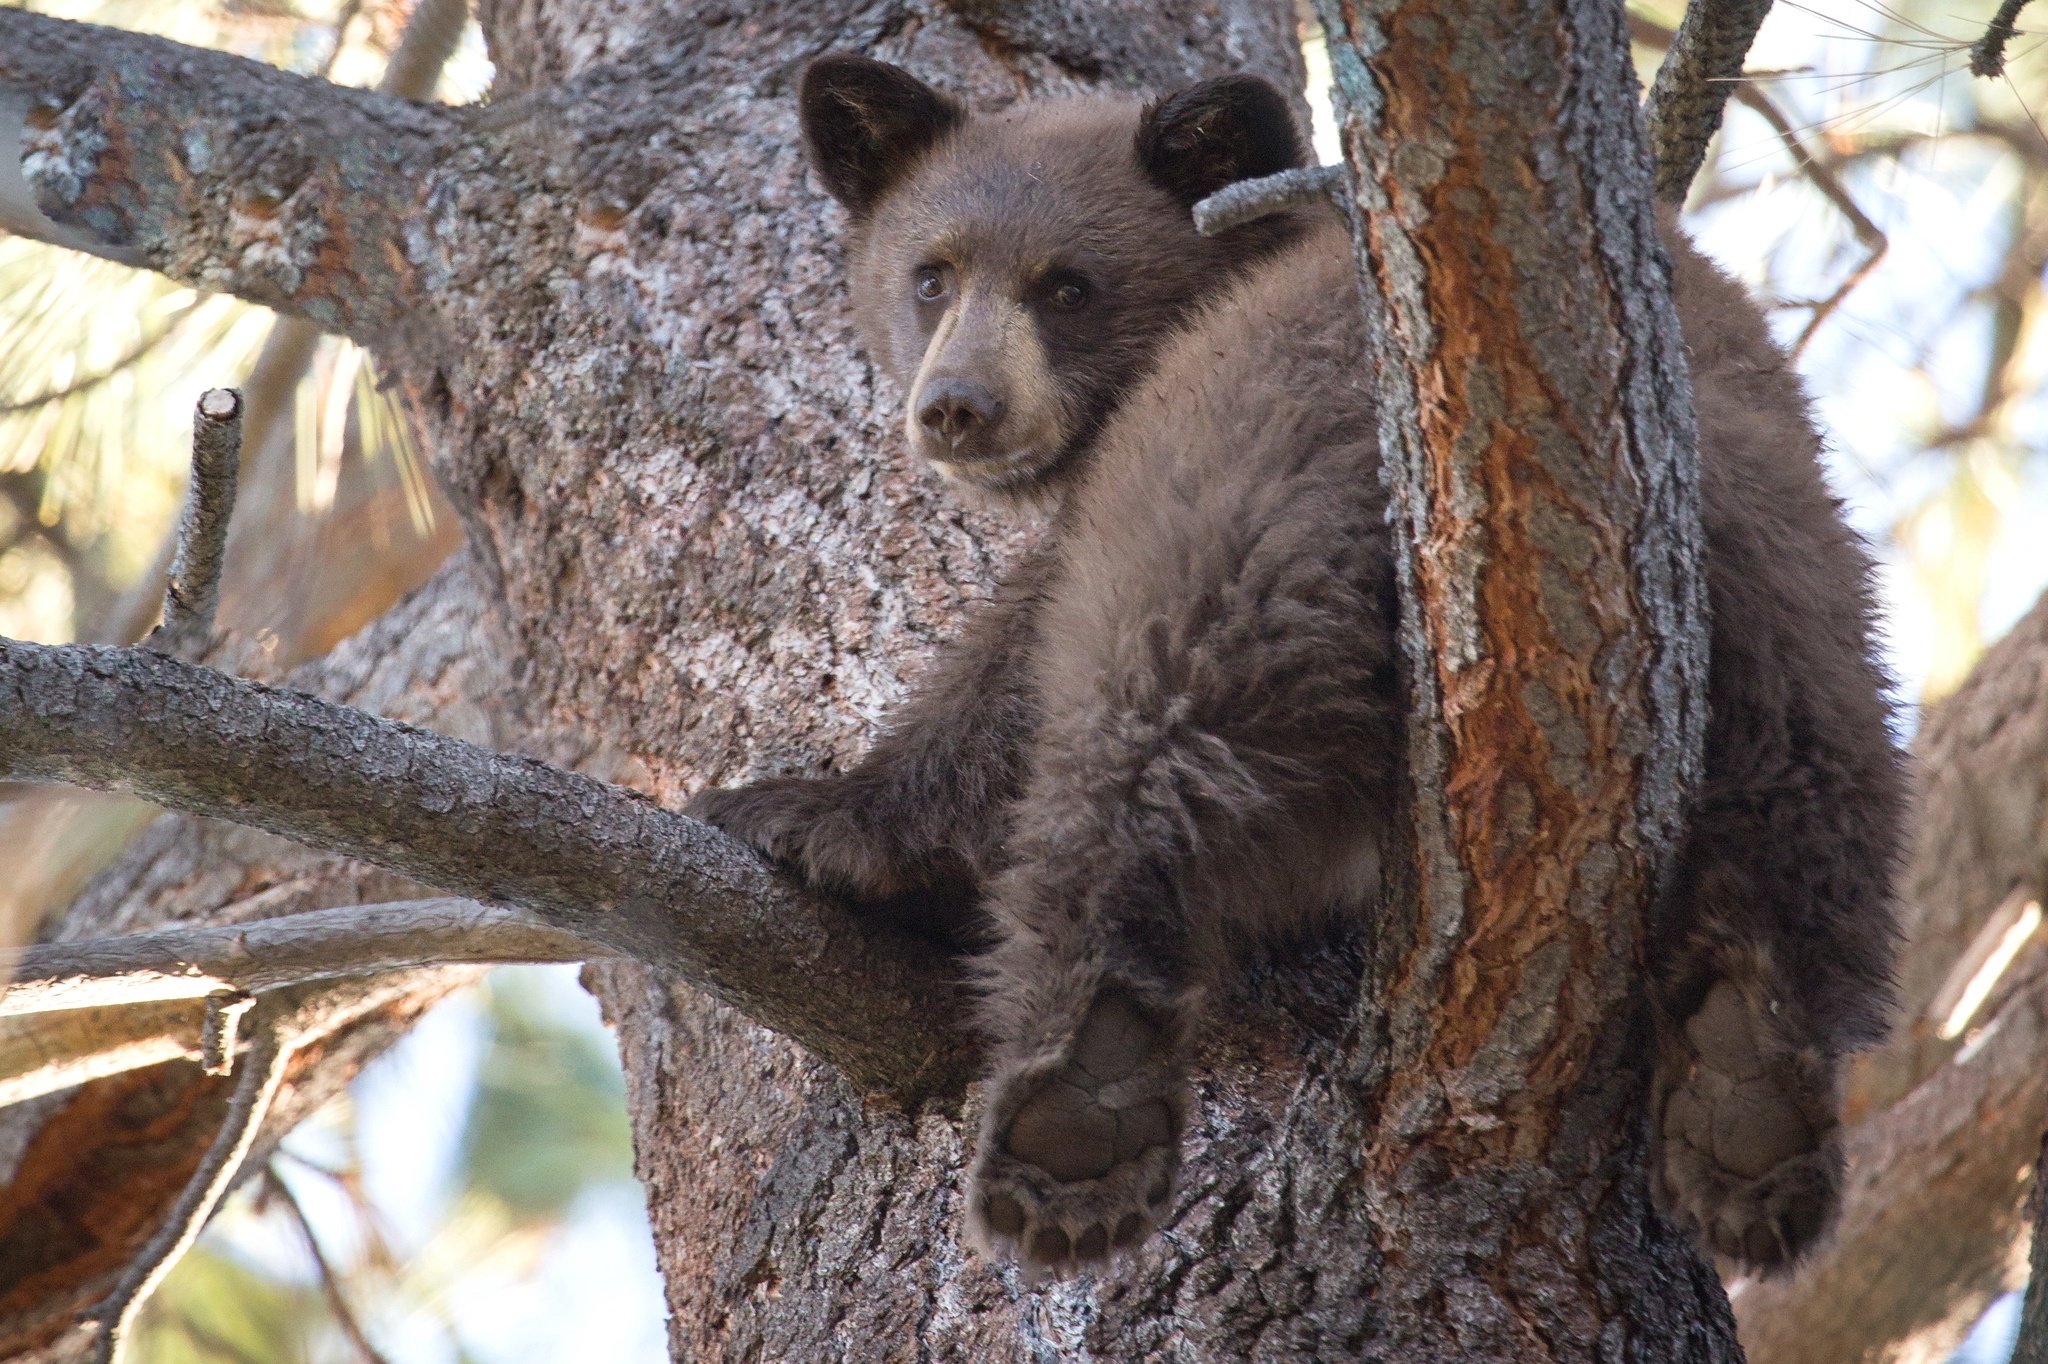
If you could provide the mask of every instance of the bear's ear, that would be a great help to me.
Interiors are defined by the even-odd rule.
[[[864,215],[919,154],[966,120],[965,106],[894,65],[838,52],[815,59],[803,73],[800,94],[800,121],[810,161],[831,194],[856,215]]]
[[[1136,138],[1137,157],[1149,178],[1190,205],[1236,181],[1272,174],[1304,164],[1307,154],[1285,96],[1267,81],[1247,74],[1206,80],[1150,104],[1142,114]]]

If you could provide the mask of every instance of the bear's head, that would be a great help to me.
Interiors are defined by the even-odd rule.
[[[857,316],[873,355],[907,392],[906,428],[912,448],[950,479],[987,492],[1029,495],[1055,486],[1080,464],[1105,420],[1161,342],[1194,307],[1299,234],[1299,222],[1283,214],[1204,239],[1191,223],[1192,204],[1227,184],[1301,165],[1306,151],[1284,97],[1270,84],[1249,75],[1210,79],[1158,100],[1082,98],[1023,104],[981,115],[895,66],[842,53],[814,60],[801,81],[801,122],[812,166],[853,220],[848,262]]]

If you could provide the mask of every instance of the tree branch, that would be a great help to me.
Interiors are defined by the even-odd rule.
[[[322,333],[304,318],[277,316],[239,390],[243,396],[243,478],[250,479],[259,530],[272,536],[282,534],[274,518],[264,516],[262,470],[288,456],[293,399]],[[174,532],[162,539],[150,566],[120,593],[94,628],[93,641],[126,645],[142,636],[159,607],[177,545]],[[275,472],[267,481],[272,487],[288,480],[285,474]],[[237,530],[236,541],[248,530]]]
[[[419,0],[409,16],[399,45],[389,59],[376,87],[380,92],[412,100],[429,101],[443,68],[459,43],[468,18],[468,0]],[[342,28],[337,27],[337,50],[343,35]]]
[[[1797,169],[1842,213],[1866,251],[1865,257],[1827,297],[1812,304],[1811,316],[1791,349],[1796,359],[1821,325],[1874,270],[1889,249],[1888,237],[1856,202],[1830,161],[1809,151],[1790,121],[1760,89],[1739,75],[1723,84],[1734,91],[1734,97],[1770,124]],[[1634,12],[1627,17],[1633,41],[1669,52],[1675,50],[1676,33]],[[1688,184],[1698,165],[1687,176]]]
[[[203,655],[212,635],[229,524],[235,500],[240,460],[242,404],[238,390],[211,389],[202,394],[194,408],[193,457],[186,496],[177,533],[177,548],[165,588],[161,623],[146,642],[149,648],[187,658]]]
[[[103,1328],[92,1353],[95,1364],[110,1364],[120,1356],[144,1303],[179,1257],[193,1243],[246,1160],[284,1076],[292,1048],[270,1007],[260,1011],[246,1053],[240,1058],[235,1087],[224,1122],[166,1221],[95,1312]]]
[[[1242,225],[1275,214],[1331,201],[1348,211],[1348,183],[1343,165],[1294,168],[1269,176],[1233,183],[1198,202],[1192,210],[1196,228],[1203,236],[1216,236]]]
[[[0,10],[0,87],[24,113],[22,175],[41,212],[65,230],[64,245],[86,237],[99,251],[193,284],[308,317],[328,329],[367,339],[398,323],[419,305],[421,244],[406,240],[393,213],[423,198],[426,173],[445,153],[463,125],[454,112],[300,77],[249,60],[151,37],[13,10]]]
[[[22,146],[29,101],[28,93],[0,82],[0,231],[131,265],[140,264],[139,252],[99,241],[87,233],[50,220],[38,206],[36,196],[23,175],[17,149]]]
[[[1980,78],[1997,78],[2004,74],[2007,44],[2017,35],[2016,18],[2028,0],[2003,0],[1983,35],[1971,46],[1969,67],[1972,74]]]
[[[955,992],[937,949],[873,926],[796,888],[726,835],[627,791],[531,760],[508,757],[312,697],[246,682],[137,649],[35,645],[0,641],[0,773],[130,791],[171,809],[233,821],[368,861],[470,898],[520,905],[563,930],[635,957],[671,978],[692,983],[840,1066],[857,1086],[891,1090],[907,1099],[960,1086],[968,1053],[950,1008]]]
[[[50,1012],[108,1008],[154,1001],[201,999],[224,991],[253,995],[285,986],[439,965],[577,961],[610,954],[590,941],[534,921],[524,913],[457,899],[433,899],[310,911],[237,924],[211,925],[29,947],[20,954],[13,982],[0,997],[0,1018]]]
[[[199,1060],[205,1001],[194,998],[173,998],[108,1009],[79,1009],[22,1017],[0,1017],[0,1108],[104,1077],[174,1060]]]
[[[1772,0],[1691,0],[1646,100],[1644,112],[1655,162],[1653,190],[1657,199],[1675,205],[1683,202],[1720,124],[1725,103],[1741,75],[1744,60]]]
[[[265,462],[278,459],[290,433],[284,420],[291,411],[291,400],[313,356],[320,331],[303,317],[277,316],[241,387],[244,400],[244,479],[257,496],[258,513],[264,510],[263,492],[291,483],[288,476],[264,476]],[[378,83],[378,92],[410,101],[430,98],[441,69],[459,37],[469,9],[466,0],[421,0],[407,20],[404,35]],[[141,635],[158,603],[176,541],[166,537],[150,565],[113,603],[93,632],[96,642],[127,644]],[[274,533],[273,518],[258,516],[259,533]],[[344,13],[336,29],[337,52],[349,19]],[[237,543],[250,532],[246,524],[236,531]]]
[[[266,1167],[264,1175],[266,1193],[280,1201],[289,1213],[313,1262],[322,1291],[338,1327],[354,1348],[363,1364],[388,1364],[384,1356],[374,1346],[348,1302],[309,1218],[289,1186],[273,1167]]]

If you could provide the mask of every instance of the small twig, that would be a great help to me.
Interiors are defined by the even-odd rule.
[[[2017,35],[2016,17],[2028,0],[2003,0],[1983,34],[1971,47],[1969,68],[1972,74],[1981,78],[1997,78],[2004,74],[2007,44]]]
[[[1211,237],[1274,214],[1305,208],[1328,200],[1344,211],[1348,202],[1344,165],[1293,168],[1275,174],[1231,184],[1198,202],[1192,210],[1198,233]]]
[[[211,389],[202,394],[195,408],[192,470],[179,529],[178,546],[164,594],[162,622],[144,644],[157,652],[192,658],[203,652],[212,634],[228,528],[236,493],[240,455],[242,403],[238,389]]]
[[[1733,84],[1740,78],[1745,58],[1772,0],[1691,0],[1673,37],[1643,109],[1655,162],[1653,189],[1658,201],[1682,204],[1721,123],[1724,106]]]
[[[2048,1364],[2048,1133],[2044,1135],[2034,1170],[2031,1202],[2033,1225],[2030,1259],[2030,1282],[2021,1308],[2019,1329],[2009,1364]]]
[[[369,1340],[360,1322],[342,1294],[337,1276],[323,1251],[310,1219],[286,1183],[272,1166],[265,1168],[264,1177],[267,1191],[284,1205],[294,1220],[313,1262],[326,1300],[337,1325],[366,1364],[386,1364],[385,1358]]]
[[[0,998],[0,1017],[132,1005],[154,1000],[244,997],[288,986],[437,965],[582,960],[608,955],[607,950],[517,911],[456,899],[432,899],[311,911],[238,924],[174,929],[79,942],[34,945],[20,952],[13,983]]]
[[[103,1327],[93,1351],[94,1364],[113,1364],[132,1335],[141,1309],[173,1264],[194,1242],[243,1165],[280,1086],[291,1051],[267,1006],[253,1020],[252,1035],[238,1066],[234,1090],[222,1125],[170,1212],[167,1221],[133,1261],[108,1297],[93,1312]]]
[[[335,20],[333,42],[317,74],[324,79],[331,79],[334,66],[344,48],[348,30],[361,10],[363,0],[346,0]]]

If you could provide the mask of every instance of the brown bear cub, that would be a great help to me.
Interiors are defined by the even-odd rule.
[[[1347,232],[1334,211],[1302,212],[1201,239],[1188,209],[1223,184],[1300,164],[1304,149],[1282,96],[1254,78],[1213,79],[1156,102],[1066,99],[978,115],[892,66],[835,55],[813,63],[802,82],[802,121],[814,168],[851,215],[850,266],[858,315],[877,360],[906,390],[909,444],[957,485],[1057,506],[1047,542],[941,657],[868,756],[847,775],[706,793],[693,808],[828,889],[871,901],[962,882],[981,888],[981,1016],[993,1048],[987,1106],[967,1207],[974,1235],[1038,1271],[1066,1272],[1137,1244],[1170,1210],[1189,1097],[1186,1073],[1203,1006],[1247,938],[1371,907],[1385,835],[1401,822],[1395,596],[1364,332]],[[1707,771],[1674,887],[1646,949],[1659,1032],[1654,1117],[1660,1198],[1715,1250],[1763,1270],[1790,1262],[1822,1233],[1838,1198],[1838,1060],[1881,1036],[1893,936],[1886,884],[1901,826],[1902,786],[1871,636],[1869,564],[1826,491],[1800,385],[1741,290],[1667,229],[1700,429],[1713,634]]]

